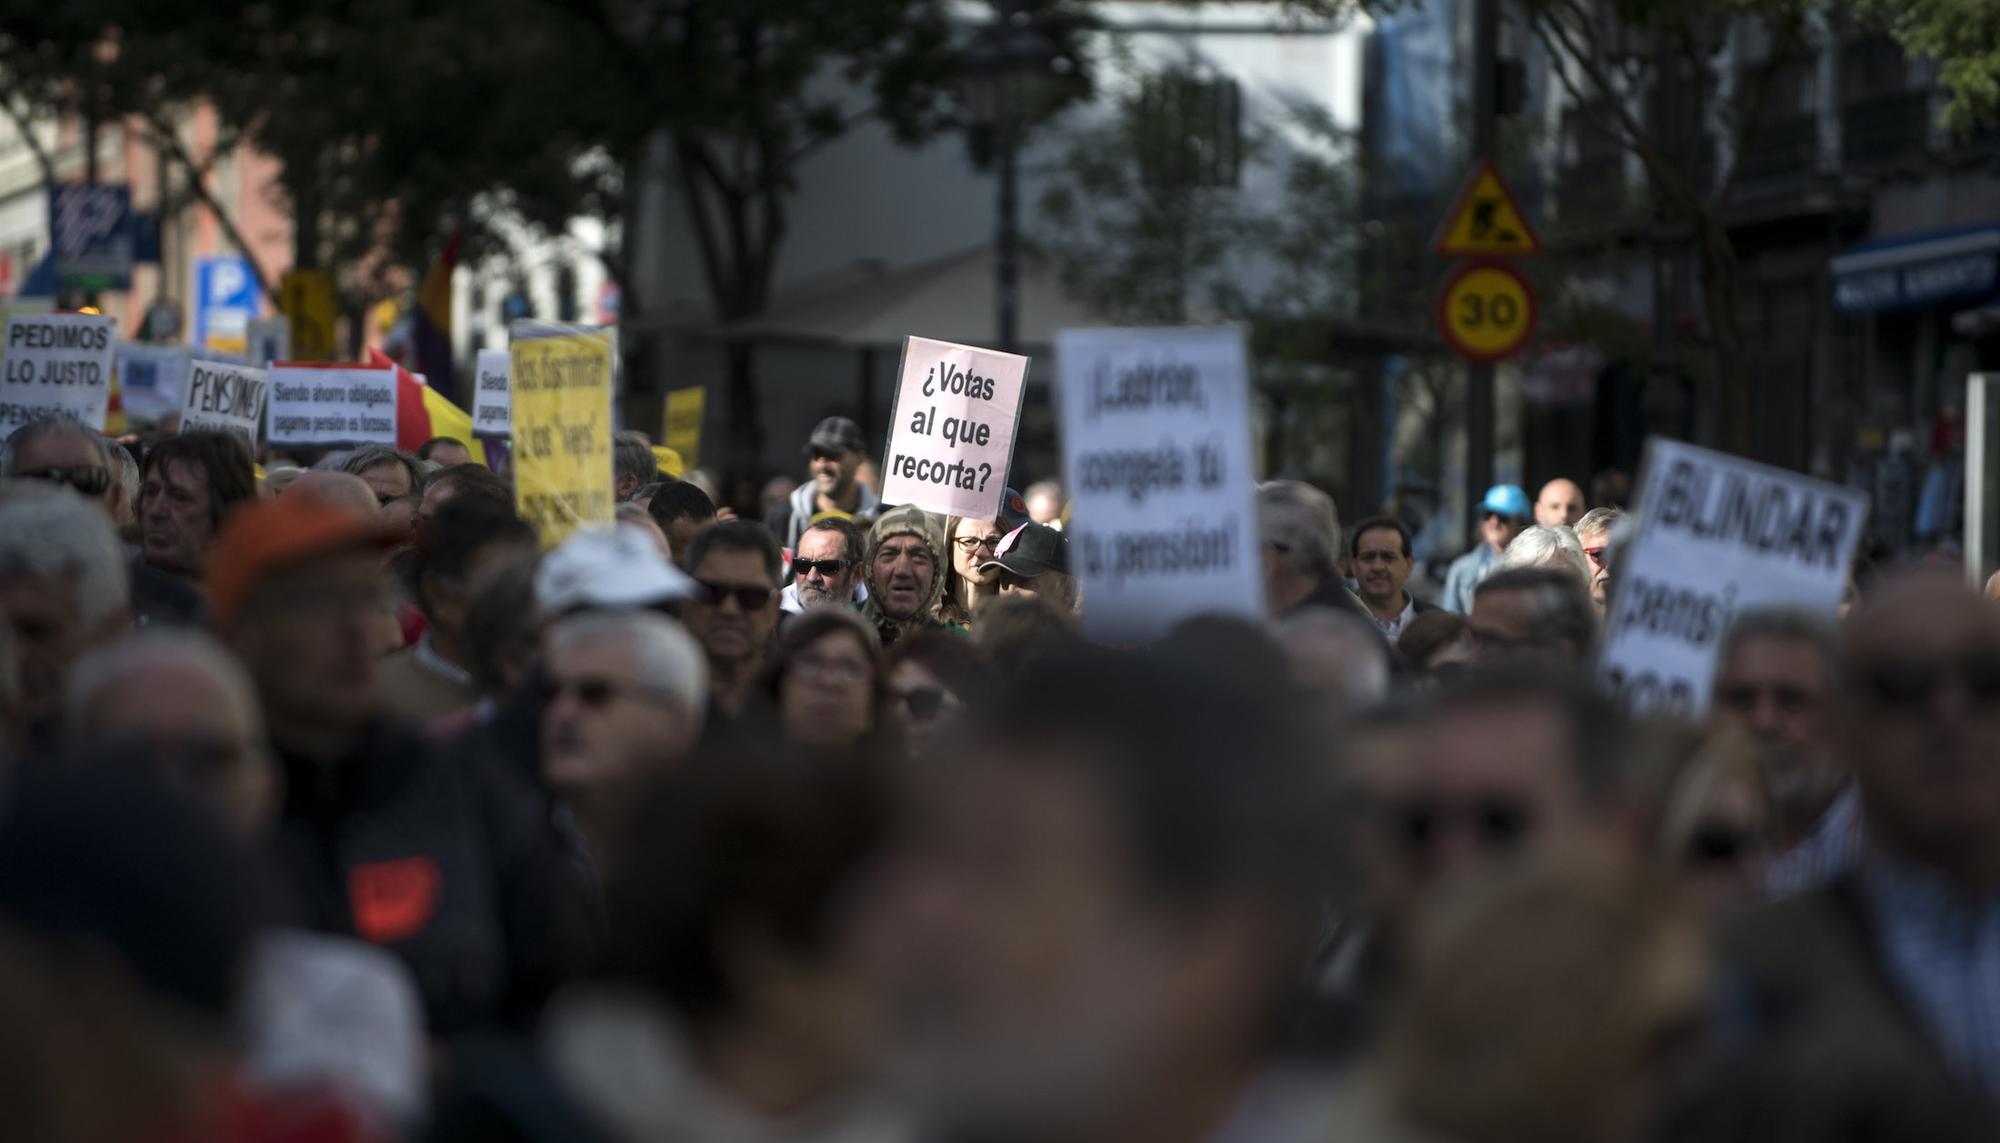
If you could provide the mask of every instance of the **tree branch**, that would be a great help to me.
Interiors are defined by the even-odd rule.
[[[1718,209],[1729,201],[1739,177],[1744,153],[1756,128],[1760,123],[1777,76],[1796,58],[1795,50],[1802,38],[1801,20],[1796,16],[1784,22],[1783,38],[1773,35],[1769,48],[1754,77],[1754,85],[1747,102],[1741,97],[1731,100],[1737,110],[1736,121],[1732,126],[1729,163],[1718,184],[1713,200]]]
[[[1622,96],[1595,59],[1589,57],[1561,25],[1545,16],[1530,14],[1530,25],[1553,56],[1574,58],[1603,97],[1603,104],[1611,109],[1614,119],[1606,122],[1594,109],[1565,69],[1559,66],[1553,69],[1559,82],[1577,103],[1581,113],[1601,126],[1609,127],[1608,133],[1621,140],[1641,161],[1651,178],[1668,196],[1690,211],[1698,211],[1701,203],[1686,176],[1665,159],[1657,143],[1638,121]]]
[[[165,150],[188,175],[190,192],[212,212],[224,233],[235,246],[248,266],[260,290],[273,304],[282,308],[282,299],[270,281],[251,248],[244,240],[234,220],[205,185],[206,168],[197,166],[182,146],[176,133],[157,110],[145,118],[155,144]]]
[[[44,183],[53,188],[57,183],[57,175],[52,157],[26,118],[14,105],[12,85],[0,97],[0,107],[15,126],[17,133],[28,147],[42,172]]]

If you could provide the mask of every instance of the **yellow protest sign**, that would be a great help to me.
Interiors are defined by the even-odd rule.
[[[280,286],[281,307],[289,322],[289,356],[292,361],[332,361],[336,355],[335,332],[337,305],[334,279],[329,272],[317,270],[291,270],[283,275]]]
[[[1516,199],[1491,163],[1483,163],[1475,168],[1458,195],[1435,244],[1436,252],[1448,256],[1503,256],[1536,254],[1540,249],[1539,239]]]
[[[555,546],[579,525],[612,524],[615,519],[611,410],[613,349],[610,332],[568,328],[572,331],[525,337],[518,329],[510,348],[515,479],[519,512],[536,529],[545,548]]]
[[[686,466],[699,465],[699,449],[705,400],[705,387],[696,386],[671,391],[667,394],[662,438],[665,446],[674,450]]]

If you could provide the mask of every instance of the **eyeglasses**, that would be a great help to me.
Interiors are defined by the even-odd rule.
[[[1894,711],[1918,712],[1930,708],[1939,692],[1953,678],[1969,703],[1982,709],[2000,705],[2000,647],[1972,648],[1952,657],[1885,656],[1861,666],[1858,673],[1863,689],[1879,708]]]
[[[952,542],[962,551],[969,554],[982,549],[997,550],[997,546],[1004,537],[996,535],[983,537],[962,536]]]
[[[725,600],[733,598],[741,610],[746,612],[759,610],[767,605],[775,593],[772,588],[756,585],[736,585],[717,583],[709,581],[698,581],[706,596],[706,602],[715,607],[721,607]]]
[[[867,665],[850,659],[810,654],[800,654],[794,660],[794,667],[843,683],[861,683],[868,679],[870,672]]]
[[[100,466],[51,466],[35,469],[22,470],[14,474],[17,478],[29,479],[68,486],[87,498],[103,495],[110,487],[112,478],[109,470]]]
[[[1412,799],[1394,807],[1390,815],[1399,839],[1411,856],[1428,855],[1448,828],[1465,828],[1473,832],[1481,848],[1491,853],[1502,853],[1517,847],[1531,830],[1534,815],[1526,805],[1516,800],[1502,797],[1481,797],[1459,802],[1437,799]]]
[[[791,563],[795,577],[802,577],[816,572],[821,575],[831,578],[842,573],[856,561],[842,559],[808,560],[795,558]]]
[[[903,704],[914,721],[927,722],[937,717],[944,708],[949,698],[955,707],[956,699],[941,688],[933,687],[915,687],[905,690],[890,690],[889,695],[892,701]]]
[[[591,711],[602,710],[621,698],[631,695],[640,695],[660,701],[670,701],[679,698],[674,693],[663,688],[602,676],[589,676],[575,679],[551,679],[546,682],[541,693],[543,707],[549,706],[566,693],[574,693],[580,705]]]

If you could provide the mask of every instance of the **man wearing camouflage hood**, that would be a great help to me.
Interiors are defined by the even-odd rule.
[[[944,545],[942,519],[913,506],[906,505],[887,510],[871,529],[866,559],[868,596],[862,614],[877,627],[885,648],[906,633],[945,629],[932,615],[945,585],[940,563]]]

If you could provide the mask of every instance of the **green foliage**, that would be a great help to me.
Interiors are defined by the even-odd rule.
[[[1909,54],[1938,61],[1940,83],[1951,95],[1942,115],[1947,126],[1962,134],[2000,122],[2000,5],[1988,0],[1854,0],[1862,16],[1884,22]]]

